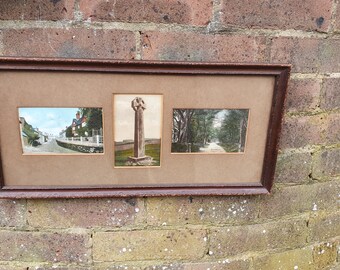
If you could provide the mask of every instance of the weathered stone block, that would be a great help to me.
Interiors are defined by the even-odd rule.
[[[142,58],[146,60],[182,60],[205,61],[249,62],[261,62],[265,61],[266,55],[266,49],[265,38],[261,37],[254,37],[239,35],[232,36],[222,35],[207,35],[194,33],[174,32],[147,32],[142,34]]]
[[[336,262],[337,254],[337,246],[333,243],[324,243],[314,247],[313,252],[313,254],[315,269],[324,269],[328,266],[332,265]]]
[[[41,228],[45,227],[52,228],[84,227],[88,228],[95,227],[117,227],[131,225],[135,224],[143,220],[144,214],[144,204],[142,199],[79,199],[75,200],[28,200],[28,222],[30,226]]]
[[[50,232],[46,233],[30,232],[4,231],[0,231],[0,261],[19,261],[52,262],[86,262],[90,257],[88,248],[89,244],[89,238],[86,234],[76,233],[54,233]]]
[[[288,85],[286,105],[286,111],[289,112],[308,111],[313,110],[317,108],[319,103],[320,88],[320,82],[316,79],[292,79]]]
[[[2,199],[1,201],[0,199],[0,227],[21,227],[25,225],[26,225],[26,202],[23,200],[6,200]]]
[[[312,174],[313,178],[320,179],[324,178],[335,177],[340,175],[340,149],[327,149],[316,153],[314,156],[313,168],[313,172]]]
[[[27,0],[29,1],[21,0],[13,0],[11,1],[0,1],[0,20],[52,20],[54,21],[67,19],[68,20],[73,18],[74,6],[74,0],[57,0],[45,1]]]
[[[331,20],[332,0],[317,1],[309,0],[301,2],[297,2],[293,0],[285,0],[284,2],[279,0],[269,1],[261,0],[251,4],[240,1],[223,1],[222,16],[222,21],[226,26],[231,25],[242,27],[268,28],[281,29],[297,29],[308,30],[327,31],[330,25]]]
[[[313,204],[313,211],[320,210],[330,210],[330,211],[339,209],[340,206],[339,203],[340,181],[331,181],[323,183],[322,183],[315,185],[316,194],[315,197]]]
[[[244,226],[227,227],[211,229],[209,254],[214,257],[221,258],[234,255],[239,255],[246,252],[252,252],[269,250],[279,248],[295,248],[303,246],[306,243],[307,231],[306,221],[300,219],[298,220],[292,220],[269,223]]]
[[[327,78],[326,80],[325,78],[322,87],[322,95],[320,108],[327,110],[331,110],[335,109],[340,108],[340,78]]]
[[[314,217],[311,218],[309,222],[310,238],[311,241],[326,241],[330,239],[331,238],[336,237],[340,235],[340,211],[332,213],[321,212],[317,213]]]
[[[128,1],[120,0],[111,0],[105,1],[95,0],[82,0],[80,3],[80,9],[83,14],[84,19],[89,19],[93,21],[111,21],[134,22],[140,22],[173,23],[202,26],[208,24],[211,19],[212,13],[212,1],[208,0],[199,1],[199,2],[191,0],[167,1],[162,0],[154,1],[133,0]]]
[[[250,222],[256,218],[258,214],[258,207],[255,197],[184,197],[172,198],[170,197],[162,198],[148,198],[147,201],[148,217],[147,215],[148,224],[157,226],[162,225],[200,224],[239,223],[245,223]]]
[[[314,116],[304,116],[288,118],[285,118],[283,123],[281,139],[280,146],[282,149],[289,148],[296,148],[303,147],[309,145],[314,145],[323,143],[324,134],[326,129],[325,121],[322,115],[318,115]]]
[[[122,30],[99,30],[75,28],[67,29],[57,29],[46,28],[40,29],[3,30],[3,55],[9,56],[26,57],[37,57],[41,56],[48,57],[77,58],[104,58],[127,59],[131,59],[135,58],[135,52],[136,48],[135,36],[133,32]]]
[[[93,259],[96,261],[117,261],[140,260],[148,260],[189,259],[197,259],[203,257],[206,247],[206,234],[205,230],[199,230],[182,229],[178,230],[154,230],[132,231],[108,232],[98,232],[93,235]]]
[[[310,185],[303,185],[283,188],[281,189],[274,189],[271,195],[267,196],[261,196],[260,205],[261,203],[259,217],[261,219],[273,219],[288,215],[297,215],[306,212],[312,211],[336,209],[338,196],[338,192],[340,189],[340,184],[334,181],[334,182],[321,183]]]
[[[315,270],[313,260],[312,251],[312,247],[304,247],[306,248],[292,250],[285,252],[266,255],[261,257],[255,258],[254,263],[254,269],[259,270],[273,270],[294,269],[311,270]]]
[[[312,157],[310,153],[285,153],[279,155],[277,161],[276,165],[275,178],[275,182],[288,183],[302,183],[308,181],[311,171],[312,163]]]

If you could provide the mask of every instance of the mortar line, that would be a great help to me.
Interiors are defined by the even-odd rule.
[[[206,32],[207,30],[208,34],[209,32],[213,32],[219,29],[221,24],[220,14],[221,8],[221,1],[219,0],[213,0],[212,8],[212,12],[211,16],[212,20],[211,21],[207,26]]]
[[[4,49],[3,36],[3,32],[4,31],[0,30],[0,55],[3,56],[4,56]]]
[[[337,8],[339,8],[338,5],[338,0],[334,0],[332,1],[331,14],[331,20],[329,30],[334,33],[336,33],[335,30],[336,20],[336,16]]]
[[[335,73],[291,73],[290,78],[291,79],[319,79],[321,80],[327,78],[340,78],[340,73],[339,73],[333,72]]]
[[[139,22],[135,23],[117,22],[95,22],[71,20],[65,21],[28,21],[8,20],[0,21],[0,28],[5,29],[30,29],[35,28],[39,29],[44,28],[76,28],[99,29],[115,30],[140,31],[178,32],[189,32],[202,34],[229,35],[238,35],[240,34],[252,36],[288,37],[307,38],[318,38],[323,39],[331,37],[336,39],[340,39],[340,33],[326,33],[311,31],[298,30],[290,29],[286,30],[274,29],[259,29],[239,28],[237,27],[225,29],[220,29],[217,31],[207,31],[208,26],[199,26],[175,24],[149,23]]]
[[[142,58],[142,43],[141,39],[142,39],[141,31],[135,31],[135,38],[136,52],[135,51],[136,58],[134,59],[138,60],[141,60]]]

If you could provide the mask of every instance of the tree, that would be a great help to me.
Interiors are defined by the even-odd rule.
[[[195,112],[195,110],[185,109],[174,109],[173,114],[173,136],[172,141],[175,143],[187,143],[191,140],[189,138],[190,136],[190,125],[191,119],[193,116]]]
[[[248,115],[249,110],[228,110],[225,114],[222,123],[220,131],[218,133],[218,138],[221,143],[230,147],[235,151],[243,151],[245,143],[247,125]]]
[[[196,110],[195,114],[192,118],[191,125],[192,134],[191,138],[193,143],[206,144],[216,137],[216,134],[214,124],[214,119],[216,118],[216,114],[221,110],[216,110],[208,109],[206,110]]]
[[[89,132],[90,131],[93,129],[98,130],[103,127],[102,116],[102,109],[100,108],[79,108],[79,110],[83,118],[84,116],[88,119],[86,120],[87,124],[87,128]]]

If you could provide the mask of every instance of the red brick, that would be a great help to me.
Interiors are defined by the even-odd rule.
[[[340,176],[340,149],[329,149],[321,151],[315,154],[313,168],[313,178],[319,179],[333,177]]]
[[[244,27],[286,29],[316,30],[321,31],[327,31],[330,24],[332,3],[332,0],[324,0],[320,1],[308,0],[303,1],[287,0],[274,0],[270,1],[264,0],[260,0],[255,2],[238,0],[234,1],[223,1],[222,18],[224,24]]]
[[[110,0],[106,1],[96,0],[80,0],[80,9],[85,19],[90,19],[94,21],[111,21],[134,22],[176,23],[181,24],[204,26],[208,24],[212,15],[212,0],[207,0],[196,1],[194,0],[160,0],[156,1],[146,0],[132,0],[128,1],[120,0]]]
[[[282,37],[272,38],[271,53],[271,57],[270,61],[274,63],[292,63],[292,72],[314,73],[318,71],[326,73],[329,72],[338,72],[340,63],[340,54],[337,52],[340,45],[340,40],[334,39],[298,38]]]
[[[26,204],[24,200],[20,201],[12,200],[0,200],[0,227],[21,227],[25,225],[26,225]]]
[[[303,147],[309,145],[321,144],[323,141],[325,131],[324,116],[316,115],[318,116],[304,116],[289,118],[284,119],[280,145],[281,149],[290,148],[296,148]]]
[[[271,56],[271,62],[276,63],[288,63],[292,64],[292,71],[299,72],[308,72],[313,73],[317,71],[319,62],[318,56],[319,54],[319,50],[320,40],[316,39],[303,39],[293,38],[279,37],[272,39]]]
[[[340,39],[325,39],[321,41],[319,49],[319,53],[318,57],[320,61],[320,66],[319,70],[323,73],[340,72],[340,55],[339,51],[340,45]]]
[[[326,117],[327,122],[326,139],[326,143],[331,144],[338,144],[340,141],[340,113],[333,113],[335,114],[330,114],[330,115]]]
[[[42,262],[46,261],[55,262],[87,262],[90,256],[88,246],[89,237],[83,234],[67,233],[47,233],[29,232],[7,231],[0,231],[0,261],[29,261]]]
[[[275,177],[275,182],[288,183],[302,183],[308,181],[310,172],[311,172],[312,157],[310,153],[290,153],[288,154],[283,154],[279,155],[276,166]]]
[[[144,215],[143,201],[135,199],[99,199],[85,199],[83,200],[31,200],[28,204],[28,222],[30,226],[40,228],[44,227],[53,228],[83,227],[87,228],[94,227],[116,227],[134,224]]]
[[[66,19],[69,20],[73,18],[74,8],[74,0],[52,0],[48,1],[32,0],[12,0],[10,1],[0,1],[0,20],[52,20],[54,21]]]
[[[142,35],[142,55],[143,59],[151,60],[182,60],[205,61],[247,62],[264,62],[266,57],[265,52],[266,47],[265,42],[265,38],[261,37],[255,37],[236,35],[237,36],[227,35],[209,35],[193,33],[173,32],[147,32]]]
[[[322,87],[322,93],[321,102],[320,106],[322,109],[329,110],[340,108],[340,78],[328,78],[324,80]]]
[[[84,58],[104,58],[127,59],[131,59],[135,58],[135,36],[133,32],[121,30],[97,30],[74,28],[70,29],[36,29],[6,30],[3,31],[3,55],[7,56],[40,57],[42,56],[47,57]]]
[[[288,87],[286,105],[286,111],[291,112],[302,111],[306,111],[313,110],[317,108],[319,103],[320,88],[320,82],[315,79],[292,79],[289,83]]]

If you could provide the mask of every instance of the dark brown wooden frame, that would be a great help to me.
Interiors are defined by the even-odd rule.
[[[208,75],[246,75],[275,76],[275,86],[271,109],[270,121],[267,136],[266,146],[261,179],[261,184],[243,185],[213,185],[163,186],[113,187],[101,186],[93,188],[91,187],[38,187],[34,186],[25,188],[20,188],[6,187],[2,170],[1,153],[0,147],[0,198],[55,198],[108,197],[153,196],[217,195],[243,195],[268,194],[272,187],[278,150],[278,145],[284,109],[283,110],[290,70],[290,65],[282,64],[237,64],[215,63],[169,62],[124,61],[77,59],[19,58],[0,58],[0,72],[3,70],[11,71],[15,70],[22,71],[55,71],[117,73],[142,74],[173,74],[178,75],[185,74]]]

